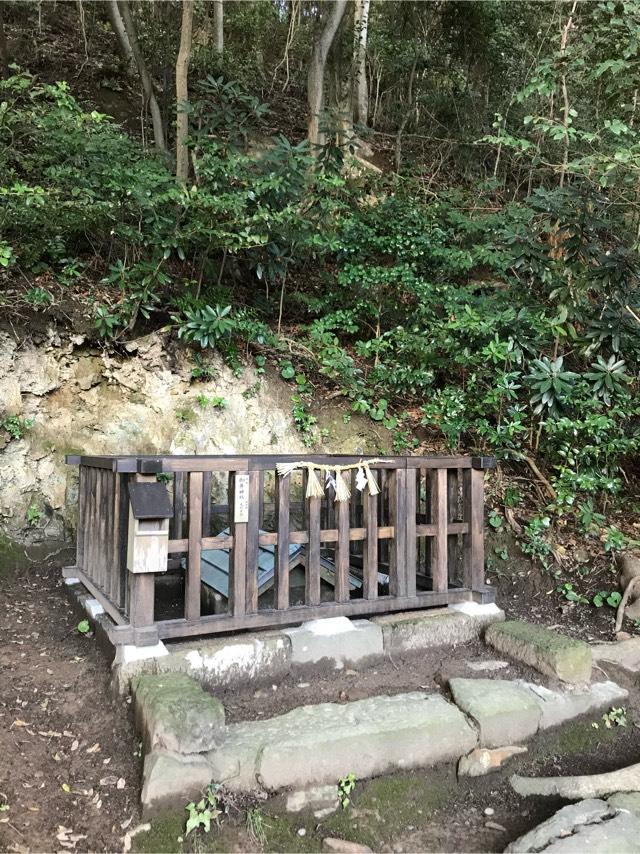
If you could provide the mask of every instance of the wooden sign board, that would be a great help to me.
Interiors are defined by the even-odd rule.
[[[235,477],[234,516],[235,523],[241,522],[248,523],[249,507],[249,475],[245,474],[237,474]]]

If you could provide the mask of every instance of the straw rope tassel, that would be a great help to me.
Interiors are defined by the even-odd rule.
[[[367,483],[370,495],[375,495],[379,494],[380,490],[378,484],[374,475],[370,468],[369,464],[365,462],[364,466],[366,475]]]
[[[336,490],[335,501],[337,502],[348,501],[351,495],[350,490],[341,473],[341,467],[336,467],[335,471],[336,473]]]
[[[320,483],[315,472],[315,468],[313,464],[308,464],[307,467],[308,476],[307,481],[306,498],[317,497],[323,497],[324,493],[324,489]]]

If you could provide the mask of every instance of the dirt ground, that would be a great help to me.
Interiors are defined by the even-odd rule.
[[[0,632],[0,850],[15,852],[66,851],[123,851],[123,835],[139,824],[140,746],[134,734],[129,704],[111,699],[108,664],[93,638],[79,635],[75,616],[60,580],[60,556],[53,562],[7,566],[1,571]],[[247,824],[247,804],[221,798],[221,826],[184,838],[184,810],[153,822],[149,831],[134,838],[134,851],[320,851],[323,837],[334,836],[361,841],[380,851],[502,851],[507,843],[553,812],[560,802],[521,800],[508,786],[508,775],[517,769],[525,773],[591,773],[621,767],[640,753],[640,730],[632,721],[640,719],[638,699],[635,695],[626,703],[628,726],[610,730],[586,720],[536,740],[529,753],[495,776],[456,783],[454,768],[401,773],[358,783],[349,808],[319,822],[311,817],[290,817],[282,811],[282,796],[254,805],[254,822]],[[230,720],[273,715],[305,702],[345,702],[375,693],[423,689],[439,691],[447,675],[472,673],[465,662],[489,657],[481,644],[471,643],[455,649],[390,661],[362,673],[348,670],[285,679],[275,690],[269,684],[245,691],[229,691],[222,695]],[[483,676],[532,678],[531,671],[513,666]],[[534,616],[541,622],[553,622],[551,609]],[[561,627],[575,633],[566,619]]]

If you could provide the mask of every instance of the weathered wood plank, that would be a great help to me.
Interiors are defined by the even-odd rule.
[[[320,517],[321,499],[317,497],[310,497],[307,502],[307,523],[308,529],[307,562],[305,580],[305,601],[308,606],[319,605],[321,600],[320,545]]]
[[[435,470],[432,474],[432,489],[431,493],[432,509],[432,522],[436,527],[436,534],[432,541],[432,564],[431,569],[433,588],[434,592],[442,592],[447,590],[448,584],[447,561],[447,526],[448,522],[447,507],[447,470],[443,468]]]
[[[189,620],[195,620],[199,618],[201,605],[201,556],[203,497],[203,472],[191,472],[189,476],[189,497],[188,512],[189,530],[187,568],[185,583],[185,617]]]
[[[349,541],[350,520],[353,516],[350,506],[354,500],[352,495],[351,501],[336,502],[336,507],[338,538],[335,559],[336,570],[335,574],[334,591],[335,601],[341,603],[349,601],[349,578],[350,554]]]
[[[258,470],[249,471],[249,487],[248,491],[249,501],[249,509],[246,533],[246,587],[245,604],[247,613],[252,613],[258,610],[258,592],[259,528],[259,500],[260,474]]]
[[[373,600],[353,599],[344,603],[332,602],[314,606],[295,606],[283,611],[272,609],[263,609],[256,613],[235,617],[223,614],[203,617],[199,620],[191,623],[185,620],[160,621],[156,624],[161,638],[166,639],[210,634],[275,625],[292,625],[314,619],[335,616],[364,615],[426,608],[470,600],[473,593],[464,589],[455,589],[444,593],[424,592],[414,597],[379,597]]]
[[[233,534],[232,550],[230,563],[229,600],[228,613],[238,619],[245,613],[246,575],[247,555],[246,549],[247,543],[247,522],[237,522],[235,518],[235,488],[236,472],[231,472],[228,479],[228,493],[230,509],[230,529]]]
[[[173,482],[173,517],[170,524],[170,539],[182,539],[184,530],[184,496],[185,472],[175,472]]]
[[[470,477],[470,532],[469,536],[470,542],[470,578],[472,590],[479,590],[485,587],[484,563],[484,470],[472,469]]]
[[[290,518],[290,477],[276,477],[275,487],[277,539],[275,551],[275,578],[274,601],[276,609],[285,609],[289,607],[289,540]]]
[[[390,520],[394,528],[394,537],[389,546],[389,591],[392,596],[406,597],[407,584],[406,561],[406,485],[405,470],[397,469],[389,475],[389,508]]]
[[[211,534],[211,492],[212,472],[208,471],[203,473],[203,488],[202,511],[202,533],[203,537],[209,537]]]
[[[378,594],[378,520],[377,495],[371,495],[366,488],[364,496],[364,520],[366,535],[363,557],[363,597],[368,600],[377,598]]]
[[[408,469],[404,472],[406,497],[405,502],[405,512],[406,524],[405,528],[406,546],[405,572],[406,582],[405,595],[412,597],[416,595],[417,556],[416,549],[417,543],[416,520],[416,469]]]

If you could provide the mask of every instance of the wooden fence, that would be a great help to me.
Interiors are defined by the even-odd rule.
[[[79,465],[77,551],[76,566],[64,569],[67,576],[77,576],[102,605],[115,623],[109,632],[114,643],[152,644],[160,640],[287,624],[328,616],[377,614],[446,604],[467,600],[488,601],[493,597],[484,580],[484,472],[496,465],[491,457],[393,457],[370,465],[381,489],[377,495],[355,489],[355,471],[343,474],[351,478],[351,499],[335,503],[330,486],[323,497],[307,497],[304,470],[282,478],[276,474],[277,463],[301,460],[337,466],[360,462],[360,457],[314,455],[308,456],[257,456],[67,457],[68,464]],[[172,502],[166,566],[157,566],[157,572],[134,574],[126,567],[130,523],[129,483],[159,481],[166,483]],[[216,613],[203,612],[202,552],[222,549],[228,557],[228,596],[216,596]],[[302,589],[290,587],[290,546],[301,545],[305,575]],[[264,553],[273,554],[273,574],[269,595],[260,595],[257,564]]]

